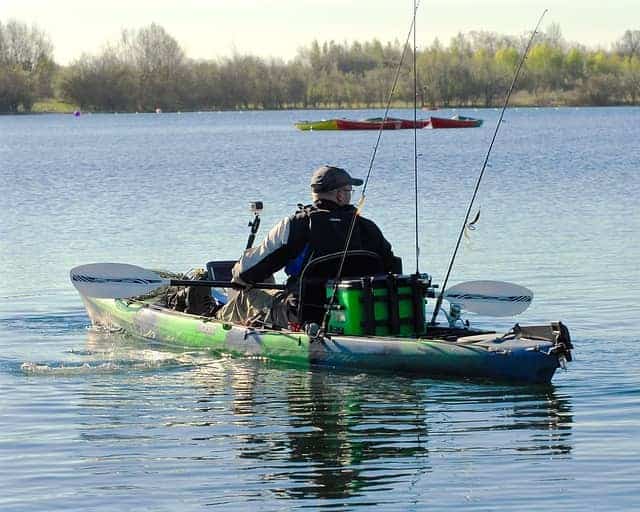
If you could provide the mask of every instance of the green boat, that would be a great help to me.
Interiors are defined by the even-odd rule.
[[[198,282],[165,279],[150,271],[124,264],[91,264],[71,270],[71,279],[81,295],[93,325],[122,331],[132,336],[186,350],[200,349],[238,357],[259,358],[299,368],[325,367],[359,371],[384,372],[432,377],[450,377],[503,381],[520,384],[545,384],[550,382],[556,370],[571,359],[571,344],[568,330],[561,322],[525,327],[517,324],[509,332],[501,333],[471,329],[466,325],[428,325],[425,321],[422,296],[416,290],[427,290],[429,284],[412,276],[376,277],[342,280],[338,286],[337,304],[332,310],[326,333],[314,323],[282,330],[225,323],[212,318],[176,311],[152,299],[103,298],[147,291],[166,285],[181,285]],[[218,281],[201,281],[202,286],[220,286]]]
[[[338,130],[338,119],[327,119],[329,120],[311,121],[302,121],[295,123],[295,127],[302,131],[330,130]]]

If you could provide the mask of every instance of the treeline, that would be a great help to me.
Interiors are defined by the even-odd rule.
[[[53,47],[47,35],[36,27],[29,28],[26,24],[15,21],[11,21],[5,24],[0,21],[0,112],[16,112],[20,109],[29,111],[36,99],[50,97],[53,93],[53,81],[56,70],[56,66],[53,60]]]
[[[384,44],[377,40],[361,43],[315,42],[300,51],[290,62],[244,55],[215,60],[195,60],[188,58],[176,40],[156,23],[138,30],[125,30],[118,41],[107,46],[97,55],[84,54],[68,66],[57,66],[53,59],[53,46],[43,31],[15,21],[0,24],[0,112],[29,111],[36,100],[53,97],[76,105],[84,110],[107,111],[184,111],[188,110],[371,107],[384,105],[403,53],[403,46],[398,41]],[[557,25],[552,25],[545,33],[538,35],[525,63],[524,72],[516,88],[525,103],[591,105],[637,104],[640,99],[640,30],[627,30],[610,50],[594,49],[565,42]],[[494,106],[503,100],[529,36],[514,37],[485,32],[458,34],[446,47],[437,41],[417,52],[418,99],[423,106]],[[412,56],[410,50],[404,57],[394,98],[395,103],[413,104]]]

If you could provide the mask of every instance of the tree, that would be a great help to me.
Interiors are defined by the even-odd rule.
[[[624,62],[622,66],[621,84],[624,92],[624,99],[628,99],[631,104],[636,104],[637,100],[640,99],[640,56],[634,56]]]
[[[586,58],[585,53],[581,48],[574,47],[569,50],[565,58],[565,69],[567,80],[567,84],[568,88],[573,88],[578,82],[584,78],[585,74]]]
[[[188,77],[188,86],[190,94],[185,96],[184,100],[186,108],[195,109],[210,109],[222,107],[224,103],[223,99],[224,95],[223,89],[222,66],[218,62],[212,61],[197,61],[190,63]]]
[[[564,56],[560,48],[552,46],[548,43],[544,42],[533,46],[530,51],[527,61],[527,69],[530,74],[533,81],[532,85],[532,89],[535,94],[539,90],[554,90],[562,88],[564,83],[563,71],[564,61]]]
[[[37,97],[52,95],[51,81],[55,67],[52,56],[53,47],[47,35],[34,25],[30,28],[25,24],[15,20],[11,20],[4,25],[0,22],[0,99],[0,110],[8,112],[15,112],[22,108],[28,112]]]
[[[614,75],[608,74],[602,74],[588,77],[578,89],[579,97],[582,103],[593,105],[605,106],[614,103],[614,98],[620,95],[620,85],[619,81]]]
[[[472,71],[473,65],[473,48],[470,41],[461,33],[452,39],[449,47],[448,58],[450,64],[449,69],[449,82],[448,86],[453,100],[457,100],[459,104],[468,104],[475,95],[475,85]]]
[[[621,61],[620,57],[616,58],[603,50],[598,51],[590,54],[589,53],[586,64],[587,72],[589,75],[606,74],[616,74],[620,71]]]
[[[554,48],[564,49],[566,44],[561,31],[559,24],[555,23],[551,23],[547,28],[541,35],[542,41],[543,42]]]
[[[629,59],[630,60],[636,57],[640,56],[640,30],[627,30],[616,44],[615,48],[618,54]]]
[[[154,23],[149,26],[138,30],[124,30],[121,37],[120,50],[125,61],[135,69],[138,81],[137,88],[138,109],[148,111],[152,111],[157,108],[177,110],[181,107],[182,92],[181,87],[186,76],[186,58],[184,52],[175,39],[171,36],[160,26]]]
[[[13,113],[18,112],[21,106],[26,110],[30,110],[34,98],[31,92],[32,88],[27,73],[19,69],[7,68],[3,66],[0,69],[0,112]]]
[[[296,107],[300,105],[304,108],[308,107],[307,90],[307,74],[305,69],[299,61],[295,61],[286,67],[286,96],[288,103]]]
[[[451,91],[449,87],[450,64],[446,50],[441,45],[437,38],[430,47],[417,57],[418,75],[420,78],[421,91],[425,102],[432,106],[441,105],[448,106],[451,100]]]
[[[136,74],[131,64],[124,61],[114,48],[107,47],[101,55],[95,56],[84,55],[69,67],[62,81],[62,89],[64,97],[78,104],[84,110],[117,111],[128,111],[136,109]]]
[[[492,105],[495,97],[502,89],[498,65],[494,55],[493,55],[486,49],[476,49],[473,55],[471,65],[471,73],[473,81],[473,90],[472,95],[481,97],[485,106],[488,107]]]

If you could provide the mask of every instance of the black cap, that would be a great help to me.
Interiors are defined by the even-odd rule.
[[[314,171],[310,184],[314,192],[328,192],[348,185],[359,186],[363,184],[363,180],[361,179],[351,177],[345,169],[327,165],[323,165]]]

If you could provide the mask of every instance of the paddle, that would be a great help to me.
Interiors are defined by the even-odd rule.
[[[83,265],[74,268],[69,272],[72,283],[81,295],[98,298],[122,298],[133,297],[147,294],[163,286],[201,286],[231,288],[246,288],[230,281],[187,280],[167,279],[153,271],[129,264],[113,263],[95,263]],[[263,283],[252,284],[252,288],[284,290],[285,286],[281,284]]]
[[[495,317],[512,316],[522,313],[530,306],[533,299],[533,292],[527,288],[513,283],[494,281],[473,281],[460,283],[446,290],[444,297],[449,303],[458,305],[461,309],[478,314]]]

